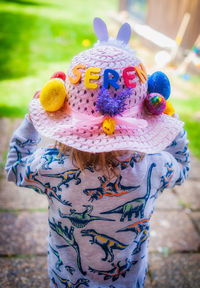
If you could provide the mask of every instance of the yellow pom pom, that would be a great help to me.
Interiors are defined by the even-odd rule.
[[[103,122],[103,130],[106,134],[110,135],[114,132],[115,128],[115,121],[111,118],[106,118]]]
[[[170,101],[166,101],[166,107],[163,113],[167,114],[167,115],[171,116],[175,113],[175,109],[173,107],[169,102]]]
[[[65,99],[67,95],[65,87],[63,81],[59,79],[55,79],[55,78],[47,82],[45,86],[42,89],[40,95],[40,101],[42,106],[46,111],[53,112],[58,110],[63,106]]]

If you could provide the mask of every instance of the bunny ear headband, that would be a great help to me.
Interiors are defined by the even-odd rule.
[[[42,89],[39,99],[33,99],[30,104],[30,112],[33,123],[38,132],[47,137],[52,138],[62,143],[80,150],[94,153],[118,150],[134,150],[147,153],[159,152],[169,145],[179,132],[184,123],[169,116],[175,112],[167,100],[170,94],[170,84],[166,74],[157,71],[148,78],[144,67],[128,44],[131,36],[131,29],[128,23],[123,24],[119,30],[116,39],[109,38],[106,24],[99,18],[94,18],[94,30],[97,36],[98,40],[92,49],[86,50],[74,57],[71,62],[67,73],[59,72],[55,73]]]

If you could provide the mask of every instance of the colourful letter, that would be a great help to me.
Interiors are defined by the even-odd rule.
[[[82,72],[77,69],[86,69],[86,66],[83,64],[79,64],[75,66],[74,66],[72,70],[73,74],[77,77],[75,78],[74,78],[71,76],[68,77],[69,81],[73,84],[77,84],[81,79],[82,74],[80,73]]]
[[[95,83],[91,83],[90,80],[98,80],[100,77],[100,75],[92,74],[90,73],[100,73],[101,69],[97,67],[91,67],[87,69],[85,73],[85,87],[87,88],[94,89],[95,89],[99,86]]]
[[[136,83],[134,82],[130,82],[131,79],[132,81],[135,77],[135,74],[131,73],[127,73],[130,72],[136,71],[135,70],[135,68],[131,66],[127,67],[123,70],[123,75],[124,81],[128,89],[129,87],[134,88],[136,87]]]
[[[105,69],[104,73],[104,77],[103,84],[104,88],[107,89],[109,88],[109,84],[113,86],[114,88],[118,90],[120,87],[120,86],[117,82],[119,78],[119,76],[118,72],[112,69]],[[109,78],[109,73],[113,75],[113,78]]]
[[[135,67],[136,72],[138,76],[143,83],[147,80],[147,74],[143,65],[141,64],[143,63],[138,64],[140,65],[140,67],[136,66]]]

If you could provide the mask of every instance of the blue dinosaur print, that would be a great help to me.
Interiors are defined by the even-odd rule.
[[[130,271],[130,268],[135,265],[138,261],[134,261],[134,260],[131,261],[127,259],[126,260],[125,264],[120,266],[120,262],[122,261],[118,261],[117,264],[112,263],[113,268],[109,270],[99,270],[92,268],[89,265],[89,271],[94,272],[92,273],[97,273],[98,275],[102,275],[104,276],[104,280],[107,280],[112,279],[112,281],[115,281],[121,276],[125,278],[127,272]]]
[[[148,229],[143,230],[141,234],[141,237],[139,241],[133,241],[137,243],[136,248],[132,251],[131,255],[133,256],[141,251],[141,247],[144,242],[149,238],[149,231],[148,233],[149,227],[146,228]]]
[[[167,162],[165,165],[165,166],[167,170],[165,176],[162,176],[161,179],[162,186],[158,189],[161,191],[162,191],[169,186],[169,184],[174,175],[175,171],[173,165],[173,163],[171,163],[171,164]]]
[[[43,164],[41,169],[48,170],[53,169],[49,166],[54,162],[58,162],[58,164],[64,164],[64,159],[63,155],[59,155],[59,150],[56,148],[47,148],[44,154],[43,154],[42,158],[46,160]]]
[[[51,280],[54,286],[54,288],[58,288],[58,286],[56,282],[54,277],[52,277]]]
[[[99,245],[104,251],[105,253],[105,258],[102,258],[103,262],[104,261],[112,262],[114,259],[114,255],[113,250],[115,249],[119,250],[123,250],[129,245],[124,244],[113,238],[104,234],[97,233],[94,229],[89,229],[87,230],[82,230],[81,232],[82,236],[88,236],[92,237],[92,240],[89,240],[90,243]],[[110,254],[110,258],[108,261],[108,257]]]
[[[139,217],[144,218],[144,212],[146,205],[147,202],[149,198],[151,189],[151,176],[153,168],[157,166],[156,165],[155,163],[152,163],[149,169],[147,179],[147,191],[144,197],[140,197],[127,202],[115,208],[108,211],[102,212],[99,214],[110,214],[117,213],[122,215],[120,221],[123,222],[127,216],[129,222],[132,220],[132,215],[135,214],[135,218]],[[135,206],[133,205],[137,204],[137,206]]]
[[[174,175],[175,171],[173,167],[173,163],[171,163],[171,164],[167,162],[164,166],[166,167],[166,174],[160,178],[161,180],[161,185],[156,191],[150,198],[150,199],[152,198],[156,198],[158,193],[159,192],[163,193],[161,192],[165,191],[163,190],[169,186],[170,182]]]
[[[70,214],[63,214],[60,209],[58,211],[61,218],[66,218],[70,220],[72,224],[73,225],[78,228],[82,228],[86,226],[89,222],[94,221],[100,220],[103,221],[115,221],[115,220],[102,217],[98,216],[93,216],[89,214],[93,211],[93,206],[91,205],[81,205],[86,208],[82,213],[78,213],[75,209],[70,209]]]
[[[72,283],[70,280],[66,279],[65,279],[61,277],[53,270],[52,270],[56,276],[63,285],[66,285],[63,287],[68,288],[77,288],[81,285],[83,285],[87,287],[89,286],[89,280],[87,279],[81,278],[76,281],[76,283]]]
[[[75,251],[77,255],[77,265],[79,269],[80,272],[84,275],[88,274],[87,273],[83,271],[82,267],[81,262],[80,250],[77,242],[74,236],[74,227],[72,226],[70,227],[70,231],[67,226],[62,227],[61,222],[56,223],[54,217],[52,223],[49,219],[49,225],[52,230],[56,232],[56,234],[63,238],[67,244],[65,245],[60,246],[56,245],[57,248],[61,248],[72,247]]]
[[[120,196],[136,190],[136,189],[140,187],[141,186],[125,186],[122,184],[121,183],[122,177],[121,175],[113,182],[108,182],[106,177],[105,176],[99,177],[98,178],[100,182],[100,187],[89,189],[84,189],[83,192],[85,194],[88,196],[90,196],[89,201],[93,202],[91,201],[102,199],[103,196],[114,197]]]
[[[176,152],[175,155],[176,153],[177,157],[175,157],[177,161],[177,162],[182,163],[189,163],[190,161],[190,156],[187,149],[188,149],[188,145],[185,145],[184,149]],[[181,157],[181,159],[178,158],[179,154]]]
[[[50,244],[49,242],[49,248],[50,246],[51,250],[53,253],[57,258],[57,263],[56,261],[55,266],[58,271],[62,271],[60,269],[60,266],[64,265],[63,264],[62,258],[61,260],[59,253],[59,252],[53,248]]]
[[[121,162],[121,170],[123,170],[127,168],[129,166],[131,166],[133,169],[135,160],[134,156],[132,156],[127,159]]]
[[[39,191],[37,190],[41,191],[42,189],[38,188],[37,185],[41,185],[42,186],[44,190],[43,189],[42,194],[46,194],[49,199],[53,201],[52,198],[54,198],[60,202],[64,205],[71,206],[71,203],[68,201],[62,199],[61,197],[62,196],[57,194],[57,190],[56,187],[50,187],[50,183],[46,183],[44,184],[39,180],[36,178],[38,175],[38,171],[31,171],[30,166],[29,164],[26,169],[25,174],[26,176],[23,178],[27,181],[26,182],[30,183],[30,185],[24,185],[24,187],[26,187],[30,188],[30,186],[31,184],[31,188],[32,187],[36,185],[36,188],[33,190]]]
[[[73,267],[66,265],[65,268],[72,276],[75,271],[75,269]]]
[[[143,219],[139,221],[127,226],[128,227],[122,228],[116,231],[117,232],[126,232],[130,231],[134,233],[135,233],[135,239],[143,230],[144,232],[145,228],[146,230],[149,224],[149,221],[151,216],[149,216],[149,218]]]
[[[12,171],[16,178],[16,185],[18,181],[18,166],[20,165],[21,167],[25,167],[26,165],[26,161],[24,160],[22,160],[22,154],[16,146],[14,144],[13,148],[15,149],[17,157],[17,160],[16,160],[14,165],[12,167]],[[20,183],[18,183],[18,184],[20,187],[22,182],[21,181],[23,178],[21,174],[21,172],[19,175],[20,179]]]
[[[121,162],[121,170],[123,170],[127,168],[129,166],[131,166],[133,169],[135,162],[136,162],[140,161],[142,157],[142,155],[140,153],[136,152],[134,154],[127,159]]]
[[[20,148],[24,148],[26,146],[34,146],[38,144],[41,140],[41,139],[34,141],[36,140],[27,139],[26,141],[22,142],[18,139],[15,139],[15,141],[18,147],[19,145]]]
[[[81,170],[79,169],[70,169],[72,170],[68,170],[61,173],[53,174],[41,174],[41,176],[55,178],[61,179],[61,181],[57,186],[57,188],[59,191],[63,191],[62,190],[61,186],[64,185],[67,189],[69,186],[69,184],[68,183],[73,180],[75,180],[75,185],[77,185],[81,183],[81,178],[79,178],[80,174],[81,174]]]

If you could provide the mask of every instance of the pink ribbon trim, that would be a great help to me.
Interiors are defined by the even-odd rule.
[[[82,113],[78,113],[73,111],[71,113],[71,121],[70,126],[74,126],[69,128],[64,127],[63,131],[59,132],[56,132],[56,135],[64,136],[68,133],[72,133],[76,131],[78,129],[85,129],[89,130],[92,127],[102,125],[103,121],[107,118],[111,118],[115,121],[116,125],[116,127],[119,126],[122,128],[131,129],[129,130],[136,129],[140,129],[145,128],[148,126],[148,122],[146,120],[132,117],[134,116],[141,111],[142,107],[142,104],[141,104],[131,109],[131,113],[124,113],[123,116],[119,116],[111,117],[103,115],[97,116],[87,115]]]

